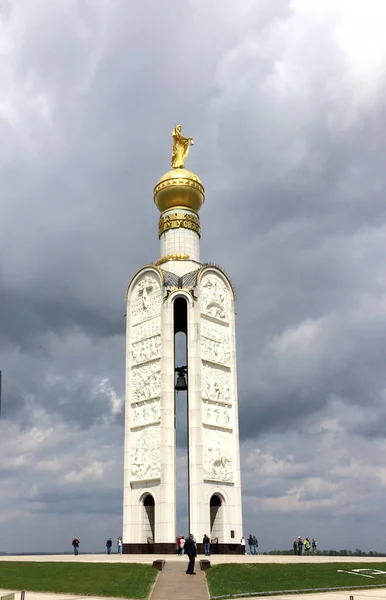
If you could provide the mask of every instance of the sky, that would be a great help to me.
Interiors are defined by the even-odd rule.
[[[290,548],[295,537],[315,536],[321,549],[340,548],[385,551],[386,434],[386,202],[385,198],[386,54],[385,0],[237,0],[168,0],[164,2],[121,0],[0,0],[0,368],[4,376],[0,425],[0,552],[70,552],[72,537],[79,536],[82,551],[103,551],[106,538],[120,535],[122,524],[125,289],[138,268],[159,259],[158,212],[152,200],[153,186],[170,165],[172,127],[181,122],[184,134],[195,138],[187,166],[199,175],[207,192],[201,213],[201,260],[222,265],[236,288],[239,405],[244,534],[257,534],[261,551]]]

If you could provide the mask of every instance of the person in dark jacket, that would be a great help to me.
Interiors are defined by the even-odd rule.
[[[75,537],[72,542],[72,545],[74,549],[74,555],[78,555],[78,551],[79,545],[80,543],[78,538],[76,537]]]
[[[205,556],[210,556],[210,538],[205,534],[203,538],[203,540],[204,550]]]
[[[184,547],[185,552],[188,556],[189,558],[189,562],[186,574],[190,574],[194,575],[196,574],[194,571],[196,552],[196,545],[194,541],[194,537],[192,533],[190,533],[188,538],[186,539]]]
[[[107,554],[111,554],[112,543],[112,539],[110,537],[106,542],[106,546]]]

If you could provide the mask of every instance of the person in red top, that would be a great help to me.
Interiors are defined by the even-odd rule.
[[[75,537],[72,542],[72,545],[74,549],[74,555],[78,555],[78,551],[79,543],[80,543],[78,538]]]

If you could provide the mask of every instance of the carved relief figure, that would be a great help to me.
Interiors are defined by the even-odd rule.
[[[202,278],[201,295],[201,312],[210,316],[224,321],[228,319],[228,292],[224,283],[217,277],[213,275],[207,275]]]
[[[161,387],[161,374],[160,363],[158,360],[157,362],[145,365],[141,367],[132,369],[133,383],[133,400],[137,401],[142,400],[146,400],[160,395]]]
[[[154,276],[150,275],[145,275],[136,285],[133,291],[132,316],[133,317],[132,321],[134,325],[159,314],[161,303],[161,291],[160,284]]]
[[[160,477],[160,433],[159,426],[157,425],[136,432],[132,432],[131,461],[131,477],[135,480],[143,480],[152,479]]]
[[[233,456],[231,452],[232,444],[232,434],[226,432],[213,430],[204,430],[204,478],[218,481],[229,482],[233,482]]]
[[[152,401],[152,402],[138,405],[137,403],[132,406],[133,422],[133,427],[143,426],[151,423],[159,421],[160,417],[160,403],[158,399]]]
[[[160,353],[161,343],[160,336],[156,336],[146,340],[140,341],[134,344],[133,345],[133,363],[137,364],[158,358],[160,357]]]
[[[213,401],[221,401],[231,403],[230,390],[230,371],[224,371],[217,367],[206,364],[203,364],[202,371],[202,391],[203,397]]]
[[[202,358],[211,362],[222,364],[226,366],[230,366],[231,357],[229,349],[226,344],[222,345],[218,342],[216,342],[203,336],[202,335],[201,340]]]
[[[132,332],[132,340],[133,344],[148,338],[160,335],[161,329],[160,317],[156,317],[152,319],[141,324],[135,325]]]

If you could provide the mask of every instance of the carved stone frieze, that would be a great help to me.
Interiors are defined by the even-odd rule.
[[[160,399],[155,399],[155,400],[138,403],[133,404],[131,408],[132,412],[132,420],[131,418],[132,427],[136,427],[144,425],[151,423],[159,422],[161,417],[160,408]]]
[[[231,355],[229,347],[229,336],[226,343],[222,344],[213,340],[207,338],[201,335],[201,358],[208,361],[230,367],[231,361]]]
[[[133,325],[140,323],[155,316],[159,315],[161,307],[161,289],[159,281],[152,275],[146,274],[138,281],[132,291],[132,321]]]
[[[202,364],[202,397],[209,400],[229,403],[231,402],[230,381],[230,372],[206,364]]]
[[[132,328],[132,340],[133,344],[135,343],[160,334],[161,332],[161,322],[159,316],[152,319],[143,323],[137,325]]]
[[[161,335],[156,336],[152,337],[133,344],[133,363],[134,365],[149,361],[160,357],[161,339]]]
[[[204,470],[203,474],[205,479],[222,482],[233,483],[234,477],[233,433],[212,429],[204,428]]]
[[[200,288],[200,299],[201,313],[220,320],[223,321],[228,322],[229,318],[229,296],[227,288],[221,279],[217,276],[213,274],[204,274],[201,281]]]
[[[161,390],[161,373],[160,360],[138,367],[132,369],[132,401],[136,402],[149,399],[155,397],[160,396]]]
[[[131,476],[132,480],[146,480],[159,478],[161,473],[160,446],[160,429],[159,425],[155,425],[141,430],[131,432]]]
[[[230,406],[224,406],[217,403],[212,403],[208,401],[204,401],[203,411],[203,421],[208,424],[211,425],[228,428],[231,428],[230,422],[231,416],[231,410]]]

